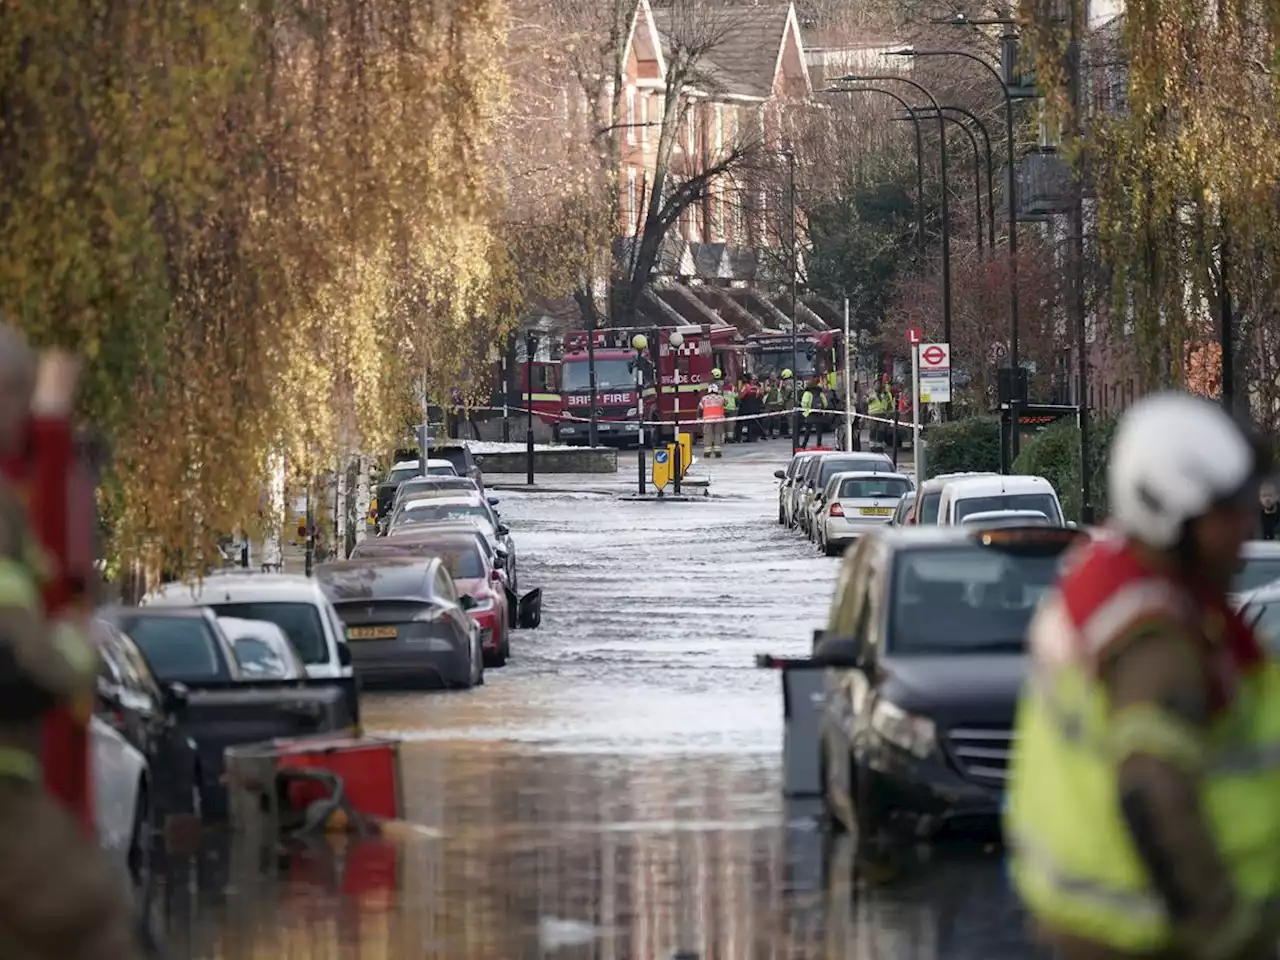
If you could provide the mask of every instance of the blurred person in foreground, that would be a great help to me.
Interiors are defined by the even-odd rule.
[[[1280,691],[1276,667],[1228,598],[1242,549],[1257,524],[1258,483],[1265,469],[1259,447],[1220,406],[1184,393],[1165,393],[1142,400],[1124,416],[1111,449],[1108,478],[1112,533],[1072,551],[1057,584],[1043,599],[1028,634],[1032,666],[1019,709],[1005,823],[1014,882],[1038,927],[1064,960],[1127,958],[1230,960],[1275,957],[1280,864]]]
[[[6,476],[0,475],[0,955],[8,960],[131,960],[139,955],[125,881],[63,803],[49,794],[42,781],[42,759],[42,743],[46,714],[70,706],[78,722],[88,725],[95,688],[98,660],[82,625],[87,613],[84,602],[55,621],[46,616],[40,587],[57,573],[35,537],[18,492]],[[30,417],[70,417],[77,364],[64,354],[49,354],[39,362],[20,334],[0,322],[0,460],[7,462],[30,453],[24,450]]]

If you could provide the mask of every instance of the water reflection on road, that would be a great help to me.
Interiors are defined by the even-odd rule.
[[[432,833],[406,842],[322,845],[287,857],[226,846],[208,850],[197,864],[169,865],[162,912],[172,957],[274,958],[664,960],[677,954],[725,960],[852,958],[859,960],[1011,960],[1031,955],[996,854],[938,855],[909,865],[889,883],[855,882],[850,846],[824,844],[808,809],[783,805],[780,780],[781,707],[776,675],[751,668],[753,652],[802,652],[829,599],[836,565],[776,525],[772,471],[786,453],[757,449],[716,463],[722,502],[659,506],[598,496],[505,496],[501,508],[517,539],[524,587],[544,586],[548,601],[541,631],[516,634],[516,658],[467,695],[394,694],[369,698],[365,712],[370,730],[401,735],[407,817]]]

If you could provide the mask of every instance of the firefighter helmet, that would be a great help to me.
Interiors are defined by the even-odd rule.
[[[712,368],[711,374],[713,379],[718,380],[722,379],[723,375],[723,371],[718,367]]]
[[[791,379],[793,375],[791,369],[783,369],[781,373],[781,378],[785,380]]]

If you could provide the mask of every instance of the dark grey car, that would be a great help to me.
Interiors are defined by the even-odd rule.
[[[484,682],[480,632],[467,612],[474,602],[469,596],[460,597],[444,563],[438,558],[383,557],[348,560],[322,565],[315,570],[318,580],[345,626],[356,672],[364,683],[401,686],[414,682],[448,688],[468,688]]]

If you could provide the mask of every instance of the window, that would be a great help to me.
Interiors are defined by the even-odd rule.
[[[328,663],[329,659],[327,643],[320,614],[316,605],[305,602],[283,602],[260,601],[256,602],[228,603],[213,605],[213,609],[220,616],[266,621],[273,623],[283,631],[304,664]]]
[[[696,152],[696,132],[694,108],[691,104],[687,109],[686,115],[687,137],[687,149],[689,154],[692,155]]]
[[[448,600],[456,603],[458,598],[453,581],[444,567],[442,567],[437,570],[434,588],[434,592],[436,596],[442,599]]]
[[[839,498],[860,499],[883,499],[900,498],[911,489],[909,482],[903,478],[886,477],[884,478],[852,478],[843,480],[840,485]]]
[[[955,501],[953,508],[955,521],[960,521],[972,514],[1014,510],[1037,511],[1053,522],[1060,522],[1062,519],[1055,496],[1048,493],[1036,494],[1000,494],[988,496],[964,497]]]
[[[631,236],[636,233],[638,212],[637,205],[637,190],[636,171],[634,167],[628,167],[627,174],[627,197],[624,214],[627,219],[623,229],[626,235]]]
[[[245,676],[255,679],[291,679],[291,674],[286,664],[271,645],[262,640],[252,637],[241,637],[234,642],[234,651],[238,662]]]
[[[640,96],[640,138],[641,142],[647,144],[649,137],[649,96],[647,92]]]
[[[716,104],[714,108],[715,128],[715,139],[714,143],[716,155],[719,156],[723,153],[724,147],[724,136],[725,130],[723,110],[721,104]]]
[[[202,617],[157,617],[137,616],[124,619],[122,626],[141,650],[153,672],[161,680],[167,682],[187,680],[195,681],[217,679],[222,673],[217,652],[217,641],[207,622]]]
[[[634,86],[628,86],[626,93],[626,113],[625,122],[627,126],[627,134],[626,139],[629,144],[634,144],[636,140],[637,108],[636,105],[636,91]]]
[[[1238,593],[1255,589],[1266,585],[1280,579],[1280,557],[1253,557],[1245,558],[1243,565],[1233,584],[1233,591]]]

